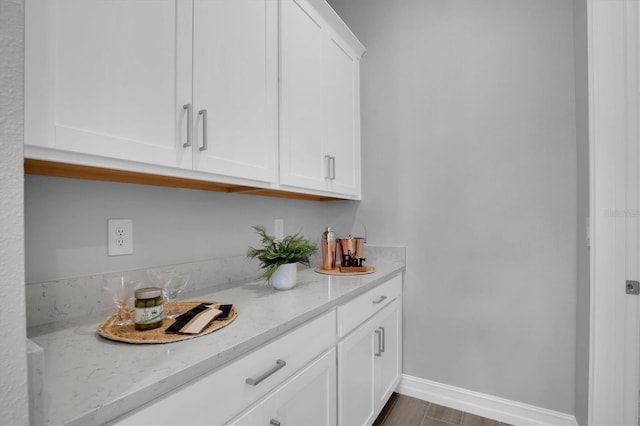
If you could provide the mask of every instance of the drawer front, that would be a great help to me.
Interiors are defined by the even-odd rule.
[[[187,384],[175,391],[150,403],[133,413],[117,420],[115,424],[148,424],[163,425],[188,424],[192,425],[205,424],[222,424],[236,415],[280,384],[288,377],[307,364],[329,347],[335,344],[336,315],[335,310],[331,311],[295,329],[283,336],[218,369],[206,376]]]
[[[388,281],[348,302],[338,307],[337,313],[338,321],[338,335],[341,337],[346,335],[367,319],[383,308],[402,294],[402,275],[397,275]]]

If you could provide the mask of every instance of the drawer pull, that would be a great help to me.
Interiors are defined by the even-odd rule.
[[[286,362],[282,360],[278,359],[275,366],[258,377],[256,378],[247,378],[245,382],[250,385],[255,386],[285,366],[286,366]]]
[[[274,419],[271,419],[269,424],[273,426],[280,426],[281,424],[278,420]]]
[[[385,352],[385,339],[386,341],[385,334],[385,328],[383,327],[379,327],[379,330],[381,330],[381,343],[382,341],[380,352],[383,353]]]
[[[378,329],[377,329],[373,332],[376,334],[378,342],[378,345],[377,352],[374,352],[374,356],[380,357],[381,355],[382,357],[382,347],[381,343],[382,339],[382,334],[380,330]]]
[[[387,299],[387,296],[382,296],[378,299],[373,301],[372,303],[375,304],[379,304],[383,302],[383,301]]]

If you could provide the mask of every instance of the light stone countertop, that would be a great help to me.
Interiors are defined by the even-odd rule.
[[[377,261],[375,273],[355,276],[332,276],[319,274],[310,269],[299,271],[296,288],[286,291],[277,291],[260,281],[224,288],[217,287],[208,293],[205,289],[190,295],[192,300],[215,301],[234,304],[238,311],[237,319],[226,327],[208,335],[185,341],[165,344],[145,344],[139,345],[114,342],[101,338],[96,331],[105,314],[95,314],[72,320],[65,320],[30,328],[28,337],[44,349],[45,365],[43,383],[45,424],[101,424],[112,420],[242,355],[322,313],[384,282],[405,270],[404,261]]]

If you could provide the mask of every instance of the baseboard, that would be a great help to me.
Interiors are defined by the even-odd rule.
[[[404,374],[397,390],[398,393],[456,409],[518,426],[531,425],[540,425],[577,426],[578,424],[574,416],[567,414],[493,396],[407,375]]]

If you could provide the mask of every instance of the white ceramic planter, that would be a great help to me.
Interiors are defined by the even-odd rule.
[[[278,267],[271,277],[270,282],[272,287],[278,290],[287,290],[292,288],[295,286],[297,277],[297,263],[288,263],[290,264],[285,264]]]

